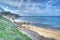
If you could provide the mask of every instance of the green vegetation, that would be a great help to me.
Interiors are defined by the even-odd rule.
[[[0,17],[0,40],[32,40],[24,34],[19,31],[16,26],[16,24],[15,26],[12,22],[1,16]]]

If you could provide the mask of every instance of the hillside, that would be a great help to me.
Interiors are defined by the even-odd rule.
[[[15,26],[12,22],[1,16],[0,17],[0,40],[32,40],[24,34],[23,34],[17,29],[16,24]]]

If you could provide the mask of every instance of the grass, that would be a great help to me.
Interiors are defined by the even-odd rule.
[[[24,34],[20,32],[16,26],[16,24],[15,26],[12,22],[1,16],[0,17],[0,40],[31,40],[31,38],[30,38]]]

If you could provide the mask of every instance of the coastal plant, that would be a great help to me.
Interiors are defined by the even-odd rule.
[[[24,34],[19,31],[16,25],[9,20],[1,16],[0,17],[0,40],[32,40]]]

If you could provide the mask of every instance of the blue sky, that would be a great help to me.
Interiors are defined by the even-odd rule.
[[[60,0],[0,0],[0,7],[4,9],[5,11],[9,11],[20,15],[23,16],[60,16]]]

